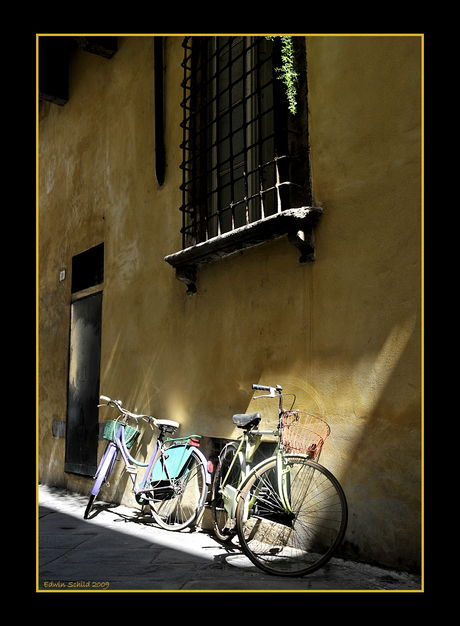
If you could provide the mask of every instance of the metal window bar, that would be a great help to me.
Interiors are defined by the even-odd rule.
[[[280,191],[281,186],[290,184],[280,166],[283,160],[289,160],[289,154],[277,155],[277,135],[280,131],[276,124],[276,108],[279,104],[275,96],[273,63],[273,55],[269,53],[264,57],[261,49],[269,43],[262,37],[223,38],[186,37],[184,41],[183,80],[183,100],[181,104],[185,114],[182,122],[183,178],[181,188],[183,221],[182,232],[184,248],[198,243],[288,208]]]
[[[244,199],[245,223],[247,226],[250,222],[249,201],[248,202],[249,192],[248,177],[244,175]],[[248,142],[247,133],[243,131],[243,171],[248,172]],[[247,52],[247,38],[243,37],[243,74],[244,76],[248,73]],[[243,128],[247,128],[248,121],[247,108],[247,103],[245,99],[242,110],[243,114]]]
[[[233,111],[232,113],[233,101],[232,76],[232,56],[233,46],[229,43],[228,49],[229,51],[229,60],[228,64],[229,70],[229,93],[228,97],[229,101],[229,111],[228,115],[229,121],[229,162],[230,184],[231,192],[230,207],[231,229],[234,230],[235,226],[235,211],[233,202],[234,196],[233,192],[234,188],[233,148],[233,143],[232,139],[233,135]]]

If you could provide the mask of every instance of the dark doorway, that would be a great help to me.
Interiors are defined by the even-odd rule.
[[[97,406],[99,398],[101,344],[102,292],[98,292],[91,295],[75,301],[71,304],[71,322],[67,421],[65,471],[84,475],[93,476],[97,468],[98,424],[98,410]]]

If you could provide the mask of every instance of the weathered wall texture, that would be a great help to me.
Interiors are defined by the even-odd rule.
[[[64,438],[52,437],[52,422],[66,420],[72,256],[105,241],[102,336],[101,393],[120,399],[128,408],[181,422],[180,435],[196,432],[208,437],[237,437],[231,421],[232,413],[268,409],[262,427],[274,422],[277,408],[266,401],[253,401],[251,383],[277,384],[297,394],[297,405],[328,420],[332,430],[321,460],[340,480],[348,498],[350,518],[344,550],[359,558],[405,568],[420,565],[421,466],[421,37],[307,37],[312,177],[315,206],[323,206],[323,215],[315,231],[316,262],[303,267],[298,262],[299,252],[284,238],[238,253],[198,269],[197,295],[188,298],[164,257],[180,249],[181,77],[182,37],[167,37],[165,47],[166,178],[159,188],[154,173],[153,37],[119,37],[119,50],[111,61],[80,51],[71,58],[69,101],[64,107],[40,103],[39,184],[40,379],[39,432],[41,481],[89,493],[92,480],[64,472]],[[133,500],[126,478],[107,495]],[[146,431],[140,454],[150,451],[151,431]],[[102,410],[100,422],[113,417],[109,409]],[[59,271],[67,269],[66,280],[59,282]]]

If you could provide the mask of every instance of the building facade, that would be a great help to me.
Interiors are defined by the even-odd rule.
[[[422,438],[421,346],[422,37],[402,35],[274,37],[189,37],[177,36],[70,37],[39,36],[38,166],[39,372],[38,432],[40,481],[89,495],[94,470],[104,448],[103,423],[114,416],[109,409],[96,409],[99,393],[121,400],[131,410],[179,421],[178,435],[202,434],[204,451],[213,459],[223,440],[239,437],[230,417],[235,413],[262,411],[264,429],[275,423],[278,411],[268,400],[253,400],[252,383],[277,385],[297,396],[296,406],[324,418],[332,429],[320,459],[341,481],[349,504],[349,522],[342,553],[353,558],[405,569],[417,569],[421,565]],[[295,78],[295,114],[280,69],[286,44],[292,44]],[[106,499],[135,505],[129,482],[120,470],[105,494]],[[150,454],[155,435],[147,425],[134,454],[142,458]]]

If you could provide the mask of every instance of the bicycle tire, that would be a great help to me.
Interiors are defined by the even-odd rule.
[[[235,520],[225,508],[224,497],[220,491],[222,483],[226,479],[225,484],[236,489],[239,483],[241,475],[241,464],[237,455],[238,447],[235,443],[230,442],[224,446],[220,454],[212,486],[211,506],[214,532],[218,539],[223,542],[227,542],[236,535]],[[237,457],[234,463],[229,476],[227,477],[228,470],[235,456]]]
[[[243,551],[254,564],[267,573],[283,576],[302,576],[312,573],[327,563],[341,545],[346,529],[348,516],[346,499],[342,487],[329,470],[302,455],[289,454],[284,457],[289,468],[291,513],[286,513],[278,493],[276,463],[275,457],[270,459],[249,476],[239,499],[236,515],[238,537]]]
[[[164,529],[178,531],[182,530],[194,523],[205,504],[208,490],[206,480],[206,472],[201,459],[193,450],[189,459],[178,477],[172,480],[173,487],[170,492],[169,496],[162,499],[155,499],[155,489],[152,490],[153,498],[149,502],[152,514],[156,522]]]
[[[113,444],[109,444],[112,448],[105,457],[103,457],[96,473],[96,479],[90,495],[89,501],[84,514],[84,519],[88,519],[90,513],[103,483],[107,481],[113,468],[114,463],[117,453],[117,449]]]

